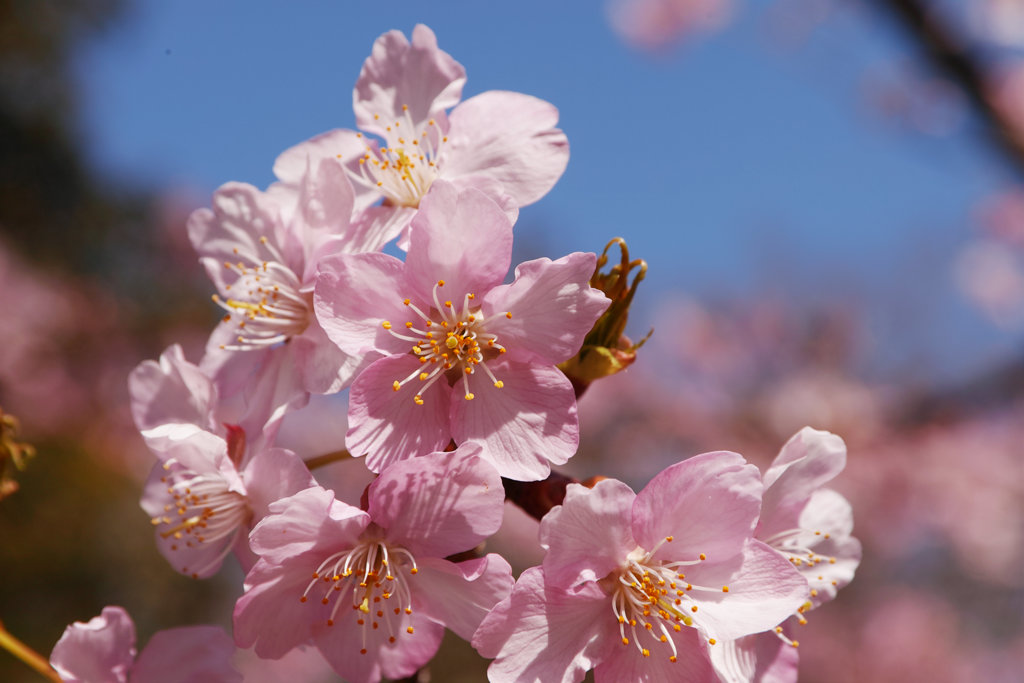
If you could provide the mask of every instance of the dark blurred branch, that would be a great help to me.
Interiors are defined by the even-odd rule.
[[[931,11],[923,0],[876,0],[877,4],[896,18],[923,51],[926,58],[939,70],[959,86],[988,125],[986,127],[992,142],[1020,175],[1024,176],[1024,141],[1021,134],[992,103],[989,90],[991,83],[985,68],[965,47],[965,38],[946,26],[935,12]]]
[[[1024,399],[1024,356],[1019,356],[1001,366],[952,387],[922,393],[909,399],[896,417],[897,424],[903,426],[917,426],[935,422],[956,421],[1007,408]]]

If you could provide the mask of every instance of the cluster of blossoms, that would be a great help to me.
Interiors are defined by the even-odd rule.
[[[523,94],[493,91],[459,102],[466,75],[425,26],[416,26],[411,42],[394,30],[377,40],[354,88],[357,131],[331,131],[283,152],[273,167],[278,180],[265,191],[240,183],[225,184],[188,222],[189,235],[218,292],[212,298],[225,312],[197,366],[175,345],[130,376],[133,416],[156,462],[142,497],[160,550],[175,570],[198,579],[210,576],[233,554],[247,573],[234,613],[233,637],[189,629],[157,634],[134,664],[134,629],[120,607],[66,631],[50,661],[65,680],[143,680],[197,679],[231,680],[236,647],[273,661],[310,647],[350,683],[411,677],[435,655],[447,627],[492,661],[491,681],[578,681],[591,668],[599,681],[743,681],[796,679],[796,652],[791,625],[850,581],[860,556],[849,507],[839,494],[823,488],[845,465],[845,448],[838,436],[807,429],[794,436],[764,475],[734,452],[706,453],[669,466],[638,493],[614,479],[584,487],[550,471],[574,455],[579,441],[576,399],[600,371],[581,354],[610,359],[604,375],[627,365],[636,347],[620,336],[632,291],[598,269],[606,259],[587,252],[521,263],[507,283],[517,210],[546,194],[567,166],[568,146],[552,105]],[[281,422],[301,417],[312,395],[334,394],[348,390],[346,454],[359,458],[376,476],[358,501],[345,501],[313,476],[314,457],[279,446]],[[506,497],[538,516],[545,559],[515,579],[507,559],[481,549],[502,523]],[[198,637],[203,657],[182,655]],[[381,252],[393,240],[404,260]]]

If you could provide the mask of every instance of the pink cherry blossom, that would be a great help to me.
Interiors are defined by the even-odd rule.
[[[274,423],[288,410],[303,405],[310,393],[332,393],[348,384],[359,360],[346,355],[327,339],[312,312],[312,290],[319,259],[330,253],[375,251],[386,242],[350,222],[354,200],[351,186],[341,169],[330,163],[312,167],[307,162],[296,189],[278,188],[266,193],[244,183],[226,183],[213,195],[213,209],[199,209],[189,218],[189,235],[219,293],[212,298],[227,314],[214,332],[200,366],[214,379],[222,401],[240,403],[240,410],[269,413]]]
[[[246,457],[237,431],[230,442],[208,432],[197,430],[184,438],[165,440],[152,447],[160,459],[154,467],[145,487],[141,502],[143,509],[151,516],[159,550],[175,570],[195,578],[205,578],[217,572],[226,556],[233,550],[247,570],[256,560],[249,550],[247,536],[251,528],[267,514],[270,503],[314,485],[314,480],[301,460],[291,451],[278,448],[263,449]]]
[[[260,559],[245,579],[245,593],[237,602],[234,618],[237,645],[254,648],[258,656],[276,660],[311,639],[332,667],[350,683],[365,683],[411,675],[437,652],[445,625],[463,638],[469,639],[490,607],[508,595],[513,582],[508,562],[494,554],[456,564],[442,558],[473,548],[500,527],[504,495],[498,473],[479,456],[480,448],[473,445],[399,462],[385,470],[369,488],[367,512],[341,502],[329,491],[315,486],[271,505],[270,514],[252,532],[250,542]]]
[[[420,202],[437,179],[443,179],[462,187],[473,186],[484,191],[510,211],[514,220],[516,208],[533,203],[546,194],[562,174],[568,161],[568,144],[564,133],[555,127],[559,116],[555,106],[531,96],[514,92],[488,91],[459,104],[466,77],[464,68],[438,46],[434,33],[424,25],[415,26],[410,43],[400,31],[391,31],[379,37],[357,80],[353,95],[357,126],[381,142],[351,130],[333,130],[287,150],[278,159],[273,170],[285,185],[297,185],[307,159],[340,161],[356,187],[356,209],[361,212],[360,221],[374,227],[369,229],[394,235],[407,230]],[[408,243],[407,234],[399,244],[404,248]],[[445,111],[455,106],[448,117]]]
[[[852,536],[853,522],[851,506],[841,494],[822,486],[841,472],[846,463],[846,447],[842,439],[834,434],[805,427],[787,442],[764,475],[765,486],[761,514],[755,536],[787,558],[807,580],[811,590],[808,610],[834,598],[838,590],[850,582],[860,561],[861,549],[859,541]]]
[[[87,683],[174,683],[182,681],[242,681],[241,677],[231,664],[234,647],[230,639],[220,627],[207,626],[185,627],[161,631],[155,634],[136,659],[136,629],[128,613],[121,607],[107,606],[101,614],[87,622],[77,622],[67,627],[51,653],[50,663],[64,681]]]
[[[594,668],[596,681],[704,681],[712,677],[708,648],[721,641],[767,630],[782,621],[807,598],[807,584],[784,558],[751,537],[758,515],[762,487],[758,471],[733,452],[703,454],[665,469],[637,495],[621,481],[603,480],[590,489],[570,484],[563,505],[552,510],[541,523],[541,542],[548,550],[542,567],[524,572],[509,599],[499,603],[478,629],[472,643],[483,656],[496,657],[488,672],[492,682],[579,681],[587,669]],[[542,650],[528,643],[546,643]]]
[[[502,285],[511,260],[512,225],[500,207],[476,189],[459,190],[439,180],[417,215],[406,262],[381,254],[339,255],[323,261],[315,295],[317,315],[327,334],[345,353],[374,361],[356,379],[350,393],[348,448],[355,454],[368,454],[367,466],[376,471],[411,454],[443,449],[451,440],[486,444],[485,454],[504,476],[523,480],[542,479],[549,471],[549,463],[562,464],[575,452],[579,440],[574,391],[568,379],[554,365],[577,352],[585,335],[610,302],[588,284],[597,260],[593,254],[576,252],[554,262],[544,258],[519,265],[513,283]]]

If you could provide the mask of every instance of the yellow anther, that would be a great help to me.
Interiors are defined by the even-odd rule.
[[[387,330],[389,330],[392,328],[392,324],[388,321],[383,321],[382,323],[382,327]]]
[[[699,559],[702,561],[706,560],[707,558],[705,554],[703,553],[702,552],[699,556]]]
[[[453,335],[449,334],[445,341],[445,345],[450,349],[455,349],[459,344],[458,338]]]
[[[414,629],[412,626],[408,626],[406,630],[408,634],[412,634],[414,633]]]
[[[438,280],[437,285],[437,286],[442,287],[445,285],[445,281],[442,279],[443,280]]]
[[[416,395],[413,400],[415,404],[419,405],[423,405],[425,403],[420,395]]]
[[[512,317],[512,316],[511,312],[506,312],[505,316],[507,317],[505,318],[511,319]]]
[[[673,536],[667,536],[665,540],[667,541],[665,542],[671,542],[675,539],[674,538]]]
[[[709,642],[710,645],[715,645],[717,641],[713,638],[709,638],[708,642]]]
[[[413,323],[410,321],[405,323],[405,326],[410,329],[413,327]]]
[[[425,372],[421,372],[423,373],[420,373],[419,378],[421,381],[425,381],[429,378],[429,374]]]
[[[471,393],[472,392],[467,392],[465,395],[465,400],[472,400],[475,398],[475,394]]]
[[[405,298],[403,301],[404,305],[409,306],[411,302],[412,301],[408,298]]]
[[[629,640],[627,637],[623,637],[622,639],[622,643],[623,645],[627,645],[629,644]]]
[[[495,381],[494,386],[497,388],[503,388],[504,384],[502,380],[499,380]]]
[[[728,593],[730,589],[729,588],[728,586],[723,586],[722,588],[722,592],[727,593]]]
[[[401,385],[399,381],[395,380],[392,385],[393,391],[397,391],[396,392],[400,390]]]

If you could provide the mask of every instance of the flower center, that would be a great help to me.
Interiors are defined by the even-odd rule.
[[[417,378],[422,383],[413,399],[416,404],[423,405],[423,393],[443,375],[453,383],[462,377],[465,400],[471,400],[476,396],[470,391],[469,377],[482,369],[496,388],[503,388],[504,383],[496,377],[486,362],[506,352],[506,348],[497,342],[497,336],[486,331],[481,309],[473,306],[476,296],[472,293],[465,294],[460,310],[449,299],[442,303],[438,294],[445,285],[445,280],[438,280],[433,289],[433,307],[428,315],[407,298],[403,302],[419,319],[405,322],[403,332],[396,330],[390,321],[383,321],[381,325],[396,338],[413,343],[411,353],[417,357],[422,367],[401,380],[395,380],[391,387],[396,391]],[[506,312],[504,316],[511,318],[511,312]]]
[[[649,552],[637,547],[628,557],[626,565],[609,576],[612,596],[612,609],[618,623],[623,646],[633,644],[644,657],[650,656],[652,643],[666,645],[670,650],[669,660],[676,663],[678,654],[672,634],[681,631],[683,627],[698,627],[699,609],[693,594],[697,592],[728,592],[728,587],[713,588],[695,585],[687,581],[682,569],[687,566],[698,564],[707,558],[701,553],[696,560],[664,562],[653,560],[654,553],[665,543],[673,541],[670,535]],[[715,645],[716,640],[712,638],[708,642]]]
[[[192,549],[223,543],[222,551],[200,567],[182,567],[181,571],[194,577],[220,562],[230,551],[236,538],[242,531],[251,515],[247,499],[244,495],[230,489],[229,483],[222,477],[215,474],[199,474],[171,458],[163,466],[167,473],[160,481],[167,484],[167,493],[172,499],[164,507],[165,514],[150,520],[163,538],[173,538],[175,542],[170,545],[171,550],[177,550],[181,546]]]
[[[225,300],[214,294],[212,299],[226,311],[224,322],[237,321],[236,344],[220,346],[224,350],[247,350],[263,348],[287,341],[290,337],[299,335],[306,329],[311,318],[312,294],[301,292],[301,281],[291,269],[282,264],[284,260],[280,253],[265,237],[260,237],[260,243],[270,256],[268,260],[247,263],[241,260],[235,263],[225,261],[224,266],[238,275],[238,280],[224,288],[231,290],[231,297]]]
[[[413,555],[404,548],[389,545],[379,539],[364,540],[352,549],[336,553],[328,557],[318,566],[299,601],[306,602],[311,594],[321,594],[321,604],[328,605],[335,601],[326,625],[333,626],[344,604],[351,608],[345,611],[360,629],[362,636],[361,654],[367,654],[367,633],[383,628],[388,635],[388,642],[393,644],[401,631],[411,635],[414,631],[412,625],[401,628],[412,611],[410,578],[419,572]]]
[[[438,174],[436,163],[442,145],[447,141],[432,118],[418,129],[408,112],[408,105],[402,105],[404,118],[385,126],[385,146],[378,148],[367,144],[366,151],[360,159],[358,173],[350,172],[350,176],[357,182],[384,194],[386,204],[416,208]],[[374,115],[375,120],[380,120],[380,115]],[[363,133],[356,133],[362,139]]]

